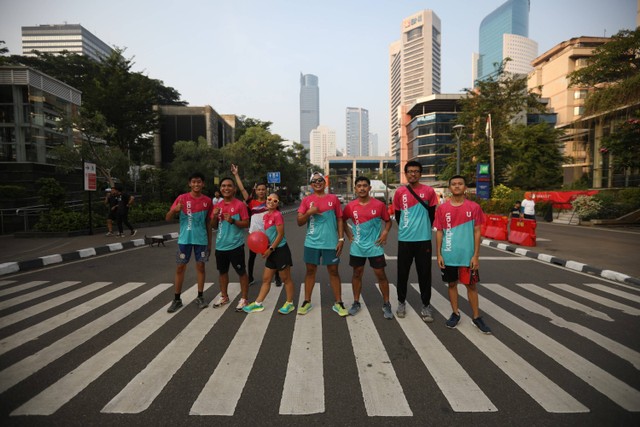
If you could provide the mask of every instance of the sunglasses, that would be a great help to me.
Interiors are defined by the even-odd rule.
[[[319,183],[324,183],[325,181],[325,180],[321,178],[316,178],[318,179],[314,179],[310,180],[311,185],[312,184]]]
[[[267,202],[279,203],[279,200],[274,198],[267,198],[267,200],[266,198]]]

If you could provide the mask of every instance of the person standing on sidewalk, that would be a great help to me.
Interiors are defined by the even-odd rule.
[[[536,220],[535,211],[535,202],[530,192],[525,193],[525,197],[521,203],[523,215],[524,219]]]
[[[396,313],[399,318],[405,318],[407,287],[411,265],[415,259],[422,305],[420,315],[424,322],[433,322],[433,309],[430,304],[431,294],[432,246],[431,242],[432,234],[432,226],[436,208],[439,203],[438,198],[434,189],[419,182],[422,171],[422,165],[416,161],[408,161],[403,168],[408,184],[398,188],[394,196],[394,202],[395,217],[399,227],[398,234],[397,288],[398,304]]]
[[[214,309],[229,303],[228,291],[229,279],[229,267],[232,265],[239,277],[241,289],[241,297],[235,311],[241,311],[247,305],[248,291],[248,276],[246,271],[244,245],[245,239],[244,229],[249,226],[249,217],[246,205],[235,197],[236,189],[234,179],[225,176],[220,183],[220,189],[223,199],[214,208],[212,214],[212,227],[217,230],[215,255],[218,272],[221,295],[213,305]]]
[[[256,231],[260,231],[264,232],[264,224],[263,217],[267,211],[267,205],[266,201],[267,187],[266,183],[255,183],[251,195],[247,192],[239,176],[237,165],[231,164],[231,172],[236,180],[236,184],[242,195],[244,200],[247,205],[250,217],[249,233]],[[253,273],[257,254],[249,248],[248,272],[250,286],[254,284],[255,282]],[[277,269],[275,274],[276,286],[282,285]]]
[[[341,296],[341,281],[338,269],[341,254],[344,243],[344,237],[341,204],[336,195],[325,193],[326,182],[323,175],[317,172],[312,174],[310,181],[313,193],[303,199],[298,209],[297,222],[299,226],[307,225],[304,247],[304,261],[306,265],[305,284],[305,298],[298,310],[298,315],[305,315],[312,309],[311,298],[315,282],[316,274],[318,265],[326,265],[335,301],[332,309],[342,317],[348,316],[348,312],[345,308]]]
[[[350,242],[350,264],[353,268],[352,280],[354,301],[348,313],[355,316],[361,309],[360,298],[364,269],[367,258],[375,274],[383,297],[383,303],[382,310],[386,319],[394,319],[389,298],[389,283],[384,269],[386,265],[383,246],[386,242],[388,234],[392,224],[390,220],[387,207],[384,203],[370,196],[371,186],[369,178],[362,176],[355,179],[355,190],[357,197],[346,206],[343,212],[343,219],[345,223],[351,218],[353,225],[353,230],[348,224],[344,229],[345,234]]]
[[[116,218],[119,232],[118,237],[124,237],[123,224],[129,228],[130,232],[130,236],[134,236],[138,232],[134,228],[130,223],[128,219],[129,208],[133,205],[134,201],[134,197],[124,190],[124,188],[122,184],[119,183],[115,185],[116,195],[118,202]]]
[[[466,184],[465,179],[462,175],[455,175],[449,179],[449,189],[452,193],[451,198],[437,209],[434,224],[436,230],[436,249],[438,265],[442,273],[442,278],[449,286],[448,291],[452,312],[451,317],[445,322],[448,328],[455,328],[460,320],[458,304],[458,281],[462,282],[467,288],[468,299],[471,306],[473,315],[472,322],[482,333],[491,334],[491,330],[484,322],[479,313],[479,298],[477,289],[481,232],[481,226],[484,221],[484,215],[482,209],[477,203],[465,199]]]
[[[110,187],[106,191],[105,201],[104,202],[108,209],[107,222],[107,227],[108,231],[105,236],[113,236],[113,222],[117,221],[117,217],[118,199],[114,191]]]
[[[270,290],[271,286],[271,281],[275,273],[280,271],[284,280],[286,295],[286,299],[285,304],[277,311],[281,314],[288,314],[295,310],[294,300],[295,288],[290,273],[290,269],[293,264],[291,253],[284,234],[284,220],[282,215],[278,208],[280,200],[278,194],[272,193],[266,199],[268,210],[262,217],[264,229],[269,241],[269,245],[262,255],[266,260],[262,281],[262,285],[257,299],[252,303],[242,309],[247,313],[259,312],[264,310],[263,302]]]
[[[205,183],[204,174],[195,171],[189,177],[188,184],[191,191],[181,195],[176,199],[167,213],[165,219],[169,222],[179,213],[180,228],[176,258],[177,265],[175,274],[174,285],[175,297],[167,311],[172,313],[182,307],[181,294],[186,268],[193,251],[195,255],[195,261],[197,276],[197,285],[198,295],[195,301],[200,310],[208,306],[203,297],[205,278],[205,264],[208,260],[211,251],[212,235],[210,224],[210,218],[213,207],[212,199],[202,193]]]

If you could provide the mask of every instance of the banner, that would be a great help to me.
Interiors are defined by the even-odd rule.
[[[530,194],[532,198],[536,203],[543,202],[552,202],[554,208],[558,209],[571,210],[572,208],[571,202],[576,199],[576,197],[581,195],[590,196],[597,194],[600,190],[577,190],[575,191],[551,191],[529,192],[524,193],[526,198]]]

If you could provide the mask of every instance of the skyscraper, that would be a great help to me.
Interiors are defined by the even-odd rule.
[[[392,155],[397,155],[400,141],[399,122],[400,107],[414,104],[418,98],[440,93],[441,83],[441,25],[439,17],[431,10],[423,10],[408,17],[401,22],[401,39],[391,44],[389,49],[390,61],[390,141]]]
[[[27,26],[22,26],[22,51],[24,56],[36,56],[31,51],[36,50],[45,53],[49,53],[53,54],[60,53],[64,50],[77,54],[87,56],[95,60],[99,60],[110,55],[113,49],[108,45],[79,24],[55,24],[53,25]]]
[[[310,149],[310,132],[319,126],[319,96],[318,77],[314,75],[301,73],[300,78],[300,142],[306,149]]]
[[[321,125],[310,132],[310,163],[325,169],[326,158],[329,156],[336,156],[336,134],[335,130],[329,128]]]
[[[369,125],[368,110],[357,107],[347,107],[346,112],[346,142],[347,156],[369,156]]]
[[[377,156],[379,155],[378,134],[370,133],[369,136],[369,155],[373,156]]]
[[[531,61],[537,57],[538,44],[528,38],[530,0],[508,0],[484,18],[480,24],[479,35],[479,53],[474,71],[477,75],[473,75],[474,85],[476,80],[483,81],[496,73],[498,67],[506,57],[512,59],[505,67],[506,72],[521,74],[526,74],[532,70]]]

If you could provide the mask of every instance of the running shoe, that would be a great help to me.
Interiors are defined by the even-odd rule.
[[[400,318],[404,318],[406,314],[406,303],[404,302],[399,302],[398,305],[396,312],[397,317]]]
[[[264,306],[261,304],[256,303],[258,302],[254,302],[250,304],[243,307],[242,310],[243,311],[247,313],[260,312],[264,310]]]
[[[204,301],[203,297],[197,297],[195,301],[199,309],[203,309],[207,307],[209,305]]]
[[[450,317],[446,322],[446,327],[453,329],[456,328],[456,327],[459,322],[461,318],[460,314],[452,313]]]
[[[183,306],[182,302],[180,299],[176,300],[174,299],[167,311],[167,312],[172,313],[176,311]]]
[[[306,315],[313,307],[313,305],[308,301],[303,302],[303,305],[298,308],[297,313],[300,315]]]
[[[108,232],[104,235],[107,236],[112,236],[115,234],[112,232]]]
[[[282,314],[286,315],[295,310],[295,306],[290,302],[285,302],[285,304],[277,311],[281,314]]]
[[[473,319],[473,323],[479,330],[485,334],[491,334],[492,332],[490,328],[485,324],[481,316],[477,318]]]
[[[251,278],[250,276],[248,285],[251,286],[255,284],[255,282],[254,278]]]
[[[124,237],[124,233],[119,233],[115,236],[118,237]]]
[[[434,321],[433,314],[433,307],[429,304],[430,305],[423,306],[421,310],[421,314],[420,315],[423,321],[427,323],[430,323]]]
[[[217,308],[229,303],[229,299],[228,296],[220,296],[213,304],[213,308]]]
[[[247,306],[248,301],[246,299],[242,298],[241,298],[238,303],[235,310],[238,312],[243,311],[244,307]]]
[[[137,229],[136,231],[135,229],[131,231],[131,236],[135,236],[137,233]]]
[[[391,306],[390,302],[385,302],[382,307],[382,309],[384,316],[385,319],[393,319],[394,316],[393,315]]]
[[[349,315],[349,312],[345,308],[342,302],[336,302],[333,306],[332,308],[334,312],[338,313],[341,317],[344,317]]]
[[[361,305],[359,301],[354,301],[351,307],[348,311],[348,314],[352,316],[354,316],[360,311],[361,307]]]

